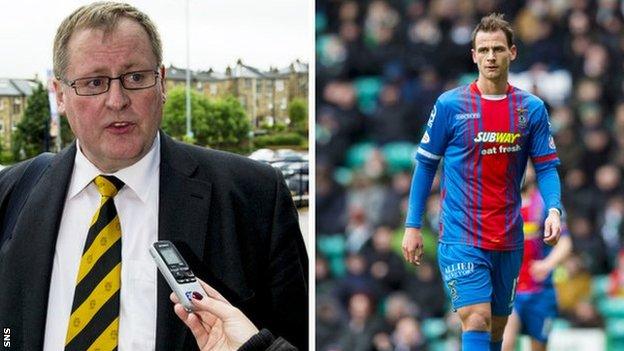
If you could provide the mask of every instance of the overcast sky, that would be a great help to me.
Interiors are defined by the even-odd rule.
[[[195,70],[212,68],[223,73],[227,65],[233,65],[239,57],[246,64],[264,69],[270,66],[285,67],[297,58],[309,63],[313,46],[312,29],[311,0],[190,0],[191,46],[190,67]],[[36,73],[42,78],[48,68],[52,67],[52,43],[57,28],[61,21],[76,8],[92,1],[68,0],[57,1],[23,0],[2,1],[0,8],[0,77],[17,78],[33,78]],[[185,10],[186,0],[126,0],[148,14],[158,27],[163,43],[163,60],[165,65],[173,64],[183,68],[186,64]]]

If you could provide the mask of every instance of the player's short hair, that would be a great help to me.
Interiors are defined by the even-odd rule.
[[[55,77],[61,77],[65,74],[69,61],[68,45],[72,35],[76,32],[83,29],[102,29],[106,34],[110,34],[116,27],[120,19],[127,18],[135,21],[143,27],[148,35],[152,49],[159,67],[162,63],[162,47],[161,40],[155,25],[147,15],[131,5],[124,3],[106,1],[102,1],[83,6],[77,9],[65,19],[60,25],[55,36],[53,48],[53,67]]]
[[[489,32],[487,33],[495,32],[499,30],[502,30],[506,37],[508,46],[510,49],[514,44],[514,35],[513,30],[511,24],[504,19],[504,15],[499,13],[491,13],[491,14],[482,18],[480,22],[473,31],[471,36],[471,40],[472,48],[475,49],[475,39],[478,32]]]

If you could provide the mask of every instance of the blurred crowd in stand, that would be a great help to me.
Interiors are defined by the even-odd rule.
[[[424,223],[426,262],[417,269],[404,264],[400,248],[415,151],[434,102],[443,91],[476,80],[476,68],[470,56],[472,30],[482,16],[499,11],[514,25],[519,56],[511,65],[510,83],[542,97],[549,110],[552,130],[558,150],[567,222],[574,247],[573,253],[554,274],[561,310],[558,327],[604,327],[611,339],[624,338],[608,326],[624,321],[624,243],[624,0],[540,0],[518,1],[477,0],[397,0],[347,1],[316,0],[316,230],[317,234],[316,279],[317,312],[316,339],[317,350],[363,351],[368,350],[451,350],[457,347],[458,319],[450,313],[435,259],[439,205],[438,183],[434,183]]]

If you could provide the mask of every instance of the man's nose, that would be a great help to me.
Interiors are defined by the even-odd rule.
[[[116,79],[117,80],[111,80],[109,84],[110,84],[108,94],[106,101],[106,106],[111,109],[116,110],[120,110],[127,106],[130,101],[126,91],[123,87],[120,80]]]

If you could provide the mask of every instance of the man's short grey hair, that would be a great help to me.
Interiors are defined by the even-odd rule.
[[[54,40],[53,53],[53,66],[55,78],[64,78],[69,61],[68,44],[73,34],[78,31],[84,29],[102,29],[107,34],[111,33],[116,27],[120,19],[127,18],[135,21],[143,27],[148,35],[153,52],[159,67],[162,63],[162,47],[161,40],[155,25],[147,15],[136,8],[126,3],[110,2],[97,2],[80,7],[62,21],[58,29]]]

